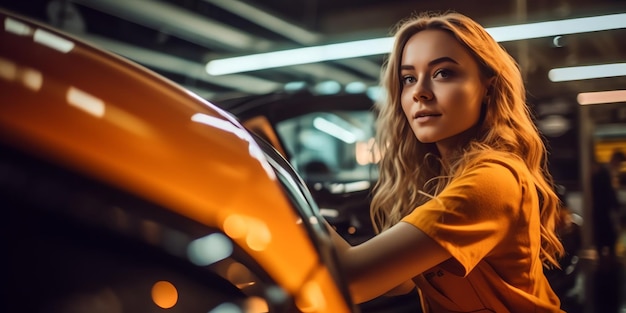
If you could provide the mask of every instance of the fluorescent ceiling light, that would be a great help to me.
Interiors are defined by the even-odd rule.
[[[516,25],[487,28],[487,30],[493,38],[500,42],[528,39],[589,32],[617,29],[626,28],[626,13],[619,14],[569,19],[565,20],[541,22]]]
[[[344,142],[350,144],[355,143],[357,139],[355,135],[351,132],[338,125],[323,118],[318,117],[314,119],[313,124],[315,128]]]
[[[303,64],[373,55],[388,53],[391,49],[393,42],[393,38],[389,37],[387,38],[381,38],[310,47],[257,54],[223,59],[213,60],[207,63],[206,70],[210,75],[222,75],[285,66]]]
[[[626,90],[613,90],[611,91],[592,92],[580,93],[577,96],[577,100],[580,105],[584,105],[599,104],[609,103],[626,102]]]
[[[577,80],[581,80],[597,78],[609,77],[626,76],[626,63],[616,63],[614,64],[608,64],[572,67],[560,68],[551,69],[548,74],[549,78],[552,82],[556,82]]]
[[[393,37],[372,39],[286,50],[213,60],[207,63],[206,70],[210,75],[221,75],[272,68],[294,65],[374,55],[390,53],[393,42]],[[495,40],[500,42],[561,35],[626,28],[626,13],[619,13],[610,15],[580,18],[506,26],[486,28]]]
[[[348,93],[355,94],[362,93],[366,91],[367,91],[367,86],[365,83],[358,81],[357,82],[353,82],[349,83],[345,86],[345,91]]]
[[[335,94],[340,92],[342,87],[341,86],[338,82],[334,81],[325,81],[319,83],[314,86],[314,89],[318,94],[327,95]]]

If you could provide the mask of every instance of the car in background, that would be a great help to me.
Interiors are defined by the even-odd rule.
[[[358,244],[372,237],[374,232],[369,215],[369,197],[377,178],[377,159],[373,151],[375,110],[373,100],[363,93],[347,94],[317,95],[305,89],[293,92],[277,92],[272,94],[237,97],[215,100],[215,104],[232,113],[249,129],[268,141],[290,162],[309,188],[321,210],[322,215],[332,224],[345,239],[353,244]]]
[[[0,9],[0,95],[0,200],[3,204],[4,308],[13,312],[184,312],[359,312],[352,303],[337,265],[336,255],[318,208],[300,177],[273,147],[248,131],[229,113],[143,67],[43,25]]]

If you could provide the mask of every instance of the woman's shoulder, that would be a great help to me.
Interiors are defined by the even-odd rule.
[[[488,186],[495,189],[510,188],[517,188],[513,186],[527,185],[532,182],[532,175],[523,160],[514,154],[496,151],[485,151],[477,154],[473,154],[471,158],[468,158],[464,168],[459,171],[453,180],[459,179],[463,181],[469,179],[483,186]]]
[[[523,195],[523,190],[527,189],[532,183],[532,178],[522,161],[513,155],[496,152],[494,153],[482,153],[479,155],[474,155],[452,179],[446,189],[442,193],[444,197],[449,196],[454,199],[458,200],[460,194],[468,202],[478,204],[483,207],[516,208],[516,205],[520,203],[520,199]]]
[[[512,153],[490,150],[485,151],[481,151],[477,153],[473,153],[467,160],[465,168],[466,170],[493,166],[506,168],[515,173],[522,171],[526,173],[527,169],[525,162],[518,156]]]

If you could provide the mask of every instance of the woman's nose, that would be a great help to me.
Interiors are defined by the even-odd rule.
[[[432,99],[433,98],[433,94],[429,87],[422,83],[418,83],[415,87],[414,93],[413,96],[414,101],[427,101]]]

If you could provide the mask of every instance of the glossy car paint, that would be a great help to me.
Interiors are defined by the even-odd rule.
[[[38,156],[144,198],[201,223],[221,229],[249,253],[279,285],[295,296],[298,306],[310,312],[349,312],[349,306],[328,270],[321,261],[294,209],[284,195],[260,149],[246,130],[228,114],[193,94],[138,65],[39,24],[0,10],[0,91],[2,95],[0,121],[1,142]]]

